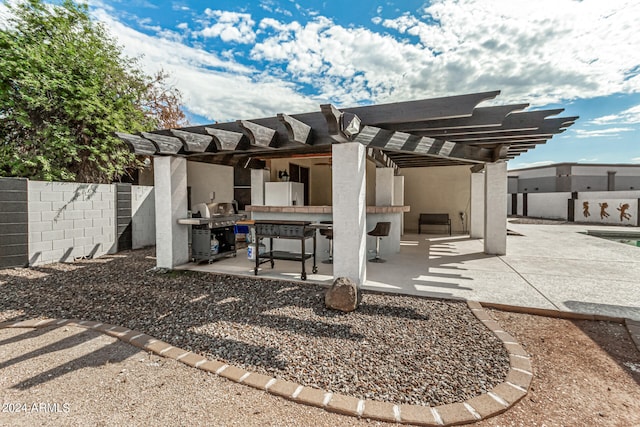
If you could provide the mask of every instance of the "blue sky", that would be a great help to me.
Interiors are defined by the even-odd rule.
[[[615,163],[640,163],[640,3],[636,0],[535,0],[327,1],[275,0],[195,1],[90,0],[93,17],[104,23],[129,56],[140,57],[140,65],[150,74],[162,68],[171,74],[171,82],[182,91],[191,123],[198,124],[320,110],[319,104],[330,103],[340,107],[411,100],[501,89],[495,104],[530,102],[530,109],[565,107],[564,116],[580,115],[580,120],[565,133],[510,162],[510,169],[556,162]]]

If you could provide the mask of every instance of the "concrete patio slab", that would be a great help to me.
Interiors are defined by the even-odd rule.
[[[640,320],[640,290],[636,282],[640,274],[640,248],[587,235],[586,230],[625,230],[619,227],[591,226],[569,224],[547,225],[517,224],[509,223],[509,229],[519,234],[507,237],[507,256],[491,256],[483,253],[483,241],[463,235],[456,236],[407,234],[402,237],[400,253],[386,257],[387,263],[367,263],[367,280],[363,288],[369,290],[450,299],[461,299],[526,307],[539,308]],[[229,258],[209,264],[187,264],[177,268],[181,269],[253,276],[253,262],[247,259],[245,251],[241,250],[235,258]],[[262,265],[258,277],[300,281],[300,263],[276,260],[274,270],[267,264]],[[312,263],[309,259],[306,265],[308,281],[327,286],[333,282],[332,265],[320,263],[326,254],[318,254],[318,274],[310,274]]]

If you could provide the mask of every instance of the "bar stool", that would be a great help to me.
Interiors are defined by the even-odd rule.
[[[381,263],[386,262],[386,260],[380,258],[379,255],[380,254],[379,247],[381,238],[389,235],[390,230],[391,222],[378,222],[373,230],[369,231],[367,234],[370,236],[376,237],[376,256],[368,261],[372,262]]]
[[[328,239],[330,244],[329,254],[329,258],[321,262],[327,264],[332,264],[333,262],[333,230],[332,228],[328,228],[326,229],[319,229],[320,234]],[[323,224],[333,224],[333,221],[321,221],[318,223]]]

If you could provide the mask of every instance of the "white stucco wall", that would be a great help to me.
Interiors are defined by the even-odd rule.
[[[527,216],[532,217],[568,220],[568,200],[571,199],[571,192],[563,192],[561,193],[529,193],[527,197],[528,205],[528,209]],[[521,212],[520,206],[518,209]]]
[[[132,190],[131,194],[132,200],[132,248],[136,249],[154,245],[155,243],[155,206],[154,187],[148,186],[132,186]]]
[[[419,213],[448,213],[452,223],[452,232],[462,232],[463,226],[458,212],[465,212],[465,217],[469,219],[470,207],[470,171],[469,166],[451,166],[447,167],[411,168],[402,168],[402,173],[405,177],[405,205],[410,206],[410,212],[405,214],[405,231],[417,233]],[[433,226],[428,230],[436,232],[440,231],[446,233],[446,228]]]
[[[192,207],[199,203],[206,203],[211,202],[211,193],[215,192],[214,202],[231,202],[234,198],[234,181],[233,168],[229,166],[217,165],[205,163],[187,161],[187,186],[191,188],[191,199]]]
[[[638,199],[610,199],[583,199],[575,200],[575,222],[581,222],[638,226]]]
[[[582,192],[578,192],[578,199],[640,199],[640,190],[630,190],[628,191],[616,191]]]

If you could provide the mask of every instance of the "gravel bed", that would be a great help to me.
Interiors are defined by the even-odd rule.
[[[510,360],[500,341],[477,320],[464,303],[403,296],[365,293],[359,310],[348,314],[326,310],[323,303],[324,288],[317,285],[189,272],[173,272],[162,274],[154,271],[153,250],[147,249],[68,264],[56,264],[30,269],[0,269],[0,321],[36,317],[78,318],[116,324],[139,330],[171,344],[257,372],[306,385],[367,399],[432,406],[462,401],[487,391],[505,379]]]

